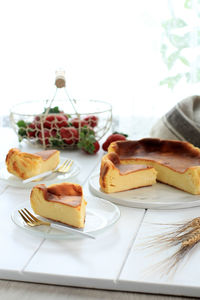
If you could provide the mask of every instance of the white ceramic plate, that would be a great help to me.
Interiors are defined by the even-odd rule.
[[[41,184],[42,183],[48,185],[52,184],[56,182],[56,183],[68,181],[70,178],[74,177],[79,174],[80,170],[80,168],[76,162],[74,160],[73,164],[68,173],[54,173],[48,176],[44,177],[45,178],[38,181],[34,181],[29,183],[24,184],[21,179],[16,176],[13,175],[8,172],[5,164],[1,164],[0,169],[0,180],[7,184],[11,186],[22,188],[31,188],[37,184]],[[61,164],[68,158],[61,157],[60,158],[60,164]]]
[[[194,207],[200,205],[200,195],[193,195],[167,185],[159,183],[154,184],[153,186],[145,187],[140,188],[122,192],[108,194],[103,192],[100,187],[99,182],[99,174],[91,176],[89,180],[89,184],[91,192],[95,195],[102,198],[106,199],[117,204],[130,207],[150,209],[176,209]]]
[[[94,196],[86,196],[85,198],[87,201],[86,214],[85,225],[84,229],[76,229],[82,231],[86,233],[95,233],[106,229],[112,225],[117,222],[120,216],[120,211],[118,207],[112,203],[108,201],[98,198]],[[45,238],[61,239],[72,238],[80,238],[80,236],[75,235],[58,230],[49,228],[48,226],[31,227],[26,224],[21,217],[18,212],[19,209],[27,208],[29,211],[35,215],[31,208],[29,200],[22,203],[12,212],[11,217],[14,223],[21,228],[27,231],[31,234],[35,234]],[[37,217],[45,221],[45,218],[38,216]]]

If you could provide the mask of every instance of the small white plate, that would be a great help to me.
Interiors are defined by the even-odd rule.
[[[89,182],[90,189],[93,194],[99,197],[103,198],[120,205],[137,208],[150,209],[176,209],[194,207],[200,205],[200,195],[193,195],[170,186],[165,184],[159,183],[154,184],[153,186],[143,187],[135,189],[122,192],[112,193],[108,194],[103,192],[100,187],[99,182],[99,174],[95,174],[90,177]]]
[[[76,162],[74,161],[71,168],[70,168],[69,172],[65,173],[54,173],[48,176],[47,176],[40,180],[31,182],[24,184],[21,179],[16,176],[13,175],[8,172],[5,164],[1,164],[0,169],[0,180],[11,186],[22,188],[31,188],[35,186],[36,184],[40,184],[42,183],[48,185],[55,183],[56,179],[56,183],[63,182],[64,182],[69,179],[78,175],[80,171],[80,168]],[[60,158],[60,164],[61,164],[68,158],[61,157]]]
[[[108,201],[98,198],[94,196],[86,196],[85,198],[87,202],[86,211],[85,227],[82,229],[76,229],[86,233],[95,233],[106,229],[112,225],[117,222],[120,217],[120,211],[118,207],[112,203]],[[16,225],[32,234],[34,234],[46,238],[58,239],[75,238],[81,238],[78,236],[48,227],[49,226],[43,226],[31,227],[26,224],[21,217],[17,210],[26,208],[35,215],[35,213],[33,212],[29,201],[27,201],[22,203],[12,212],[11,216],[12,220]],[[43,219],[41,220],[47,220],[39,216],[36,217]],[[61,224],[63,225],[67,227],[67,225]]]

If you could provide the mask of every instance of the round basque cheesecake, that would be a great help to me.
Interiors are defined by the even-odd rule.
[[[115,153],[119,156],[120,164],[137,164],[152,167],[157,171],[157,180],[164,183],[193,194],[200,194],[200,149],[187,142],[168,140],[163,140],[152,138],[146,138],[136,141],[132,141],[130,140],[113,142],[108,149],[108,153]]]

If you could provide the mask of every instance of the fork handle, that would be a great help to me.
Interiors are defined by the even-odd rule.
[[[84,232],[80,231],[77,229],[70,228],[62,225],[51,223],[50,227],[51,225],[51,229],[52,228],[64,231],[70,233],[77,235],[83,236],[86,237],[93,239],[95,239],[95,237],[94,236]]]
[[[52,174],[54,172],[52,171],[48,171],[43,173],[42,173],[38,175],[34,176],[22,181],[24,184],[27,183],[28,183],[34,180],[45,177]]]

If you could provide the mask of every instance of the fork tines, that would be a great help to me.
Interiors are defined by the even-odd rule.
[[[31,214],[25,207],[23,211],[23,209],[19,210],[18,211],[21,216],[26,223],[30,222],[33,223],[38,221],[38,219]]]
[[[62,166],[59,168],[62,169],[62,172],[66,172],[69,171],[69,170],[71,167],[73,163],[73,160],[66,160]]]

